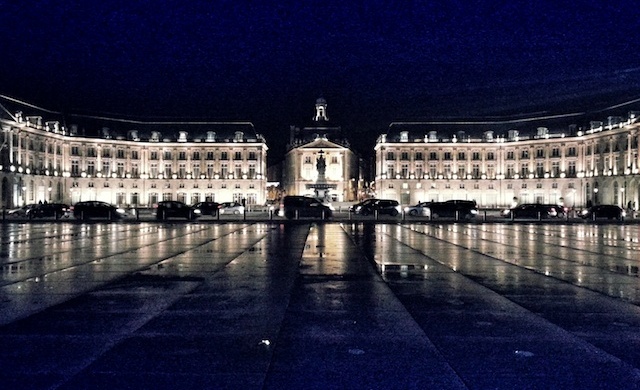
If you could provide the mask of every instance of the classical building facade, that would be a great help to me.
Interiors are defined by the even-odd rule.
[[[1,206],[6,208],[41,202],[60,202],[73,204],[85,200],[100,200],[122,206],[152,206],[162,200],[179,200],[189,204],[204,200],[223,201],[243,201],[247,204],[264,204],[266,200],[266,158],[268,147],[263,137],[255,132],[253,125],[247,122],[152,122],[83,116],[66,116],[3,96],[0,100],[0,124],[2,129],[0,155]]]
[[[546,126],[533,127],[533,136],[522,136],[520,130],[510,129],[515,124],[509,122],[483,123],[391,123],[387,133],[380,135],[375,146],[375,192],[378,197],[395,199],[404,204],[413,204],[421,201],[457,199],[475,200],[481,207],[506,207],[516,203],[554,203],[576,208],[599,203],[615,204],[625,207],[639,205],[640,182],[638,146],[640,142],[640,123],[637,112],[630,112],[627,118],[609,117],[604,121],[591,121],[583,127],[572,125],[564,131],[552,131]],[[482,138],[469,138],[463,129],[481,130]],[[497,130],[504,131],[505,135],[496,136]],[[448,135],[440,137],[448,129]]]
[[[351,202],[357,199],[359,181],[359,160],[357,154],[350,149],[349,141],[342,133],[341,128],[330,123],[327,111],[327,103],[325,99],[321,98],[316,100],[315,111],[311,125],[303,128],[292,126],[283,165],[282,186],[286,195],[305,195],[317,197],[339,202]]]

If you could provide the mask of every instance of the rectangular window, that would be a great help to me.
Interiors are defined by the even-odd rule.
[[[395,156],[394,152],[390,151],[388,153],[387,151],[387,156],[386,160],[395,160]]]
[[[222,152],[221,153],[221,160],[226,160],[230,159],[228,157],[228,152],[224,151]]]
[[[238,151],[237,150],[234,154],[234,160],[242,160],[242,152]]]
[[[74,176],[78,176],[80,172],[79,167],[79,161],[77,160],[72,160],[71,163],[71,175]]]
[[[404,178],[408,178],[409,176],[409,165],[407,164],[402,164],[401,167],[401,177]]]
[[[192,160],[197,161],[201,160],[200,159],[200,152],[198,151],[194,151],[192,154]]]
[[[257,153],[254,151],[249,151],[248,161],[249,160],[257,160]]]
[[[458,160],[466,160],[466,156],[464,151],[460,151],[459,153],[458,151]]]
[[[480,169],[480,165],[478,164],[473,164],[472,167],[472,177],[475,179],[479,179],[481,176]]]
[[[91,176],[95,175],[95,162],[93,161],[88,161],[87,164],[87,175]]]
[[[125,157],[125,150],[123,149],[117,149],[116,153],[116,157],[119,159],[124,159]]]
[[[139,158],[139,152],[137,150],[133,150],[132,152],[131,150],[131,159],[134,160],[138,160]]]
[[[212,151],[208,151],[206,155],[206,160],[214,160],[214,152]]]
[[[178,160],[185,160],[187,159],[186,156],[187,155],[185,151],[180,151],[178,155]]]
[[[166,160],[172,160],[172,152],[170,151],[166,151],[165,150],[163,159]]]
[[[420,161],[424,160],[423,159],[423,153],[421,152],[416,152],[415,155],[415,160]]]

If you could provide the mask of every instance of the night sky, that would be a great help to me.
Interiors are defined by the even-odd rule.
[[[277,1],[54,1],[0,1],[0,93],[54,110],[125,117],[252,121],[276,154],[282,151],[289,125],[307,126],[314,113],[315,98],[322,96],[327,100],[330,119],[354,137],[365,150],[394,120],[426,120],[598,109],[640,96],[640,6],[630,1],[534,1]]]

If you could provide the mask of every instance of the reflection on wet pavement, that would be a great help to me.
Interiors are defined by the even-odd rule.
[[[0,361],[3,367],[0,379],[8,387],[51,388],[294,388],[639,388],[640,335],[639,225],[488,224],[380,224],[348,223],[94,224],[4,224],[0,236]]]

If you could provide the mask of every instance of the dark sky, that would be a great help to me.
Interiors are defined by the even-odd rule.
[[[315,99],[321,95],[327,99],[330,118],[368,147],[393,120],[454,118],[545,111],[562,112],[594,106],[604,106],[640,96],[640,7],[632,1],[396,1],[202,1],[196,0],[0,1],[0,93],[51,109],[118,116],[251,120],[276,152],[282,150],[286,137],[281,136],[290,124],[305,126],[313,114]]]

